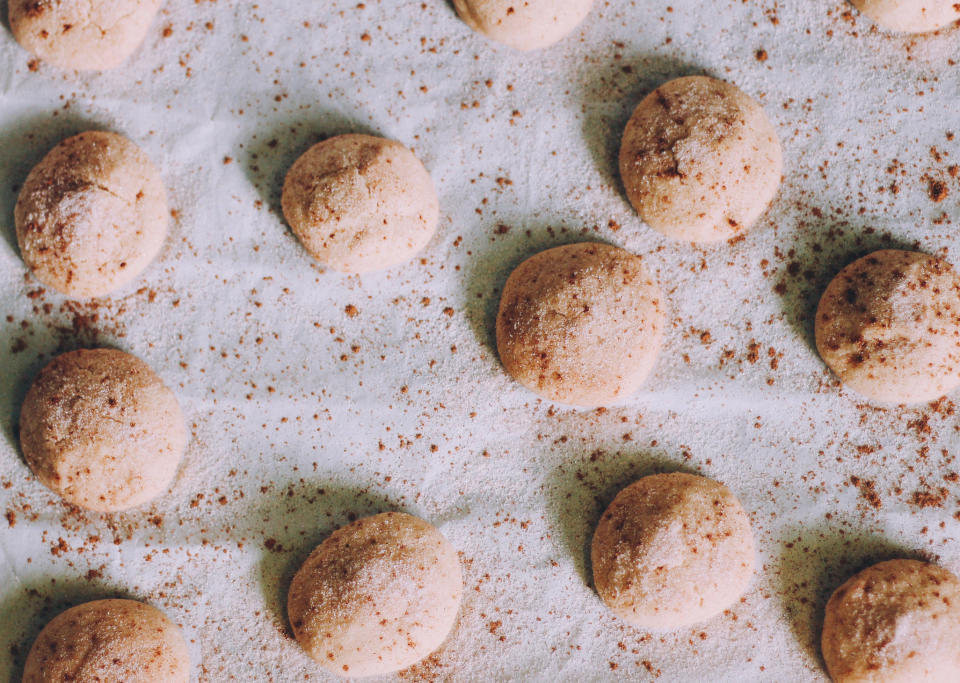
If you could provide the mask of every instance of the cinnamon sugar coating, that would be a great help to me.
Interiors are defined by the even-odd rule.
[[[713,480],[683,472],[644,477],[621,491],[601,517],[592,541],[591,558],[595,586],[602,600],[615,614],[632,624],[651,629],[672,629],[709,619],[737,600],[749,585],[754,568],[754,541],[749,519],[741,504],[728,488]]]
[[[454,6],[463,21],[476,31],[496,41],[520,50],[533,50],[547,47],[559,41],[572,32],[584,19],[590,11],[594,0],[525,0],[518,2],[514,0],[454,0]]]
[[[190,661],[186,643],[179,629],[158,609],[137,601],[122,599],[107,599],[85,603],[66,610],[48,623],[37,637],[27,657],[22,683],[61,683],[67,681],[79,683],[187,683],[190,675]]]
[[[815,322],[816,345],[822,358],[846,386],[869,398],[885,402],[912,403],[936,399],[960,386],[960,278],[949,262],[923,253],[895,250],[880,250],[867,255],[846,266],[830,283],[820,299]]]
[[[334,532],[312,552],[292,581],[288,597],[288,613],[295,636],[306,652],[328,671],[347,678],[384,674],[404,669],[425,658],[442,644],[455,622],[464,587],[458,553],[434,526],[407,513],[389,512],[360,519]]]
[[[662,292],[643,266],[642,258],[622,249],[600,243],[579,243],[548,249],[524,261],[511,273],[501,296],[496,326],[498,352],[506,371],[526,387],[549,400],[581,406],[602,406],[621,400],[636,391],[653,369],[662,340],[666,313]]]
[[[66,295],[81,298],[102,296],[123,287],[137,277],[160,252],[167,231],[168,215],[166,192],[158,170],[144,153],[130,140],[115,133],[90,131],[66,139],[53,148],[29,174],[19,195],[15,209],[16,232],[23,259],[40,281]]]
[[[439,217],[438,199],[429,173],[409,149],[397,142],[367,135],[350,134],[331,138],[313,146],[296,161],[286,176],[282,196],[283,213],[293,232],[314,258],[336,270],[347,273],[361,273],[388,268],[407,261],[426,246],[435,231]]]
[[[954,574],[939,566],[915,560],[898,559],[878,563],[853,576],[833,593],[826,607],[822,638],[822,652],[831,678],[837,683],[900,683],[956,681],[960,666],[960,581]]]
[[[9,11],[10,26],[16,40],[29,52],[49,63],[63,69],[76,70],[106,70],[120,66],[142,43],[161,5],[161,0],[87,0],[80,2],[73,0],[10,0]]]
[[[775,129],[758,103],[734,85],[704,75],[674,79],[657,88],[640,102],[627,125],[622,138],[619,160],[620,173],[630,202],[649,226],[671,238],[695,242],[711,242],[735,237],[750,229],[773,199],[780,184],[783,163],[780,143]]]
[[[164,492],[175,476],[187,439],[183,416],[175,396],[147,364],[132,355],[114,349],[75,350],[59,355],[43,368],[26,395],[20,415],[20,440],[25,460],[41,482],[69,502],[96,511],[120,511],[143,504]]]

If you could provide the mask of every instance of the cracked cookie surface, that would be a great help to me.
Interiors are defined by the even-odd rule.
[[[960,580],[948,570],[930,563],[907,559],[895,559],[872,565],[852,577],[834,592],[826,606],[821,643],[823,655],[831,679],[837,683],[909,683],[924,681],[945,683],[956,680],[960,665]]]
[[[736,237],[752,227],[776,194],[782,175],[782,152],[776,131],[759,104],[734,85],[699,75],[669,81],[652,92],[637,106],[623,134],[619,159],[620,173],[630,202],[649,226],[671,238],[695,242],[710,242]]]
[[[387,512],[357,520],[335,531],[313,551],[292,579],[288,595],[288,614],[295,637],[306,652],[328,672],[350,678],[386,674],[406,668],[428,656],[442,644],[455,623],[463,593],[462,570],[457,552],[436,527],[419,518],[402,512]]]
[[[361,273],[388,268],[407,261],[426,246],[435,231],[439,218],[439,205],[432,179],[424,166],[408,148],[398,142],[368,135],[349,134],[334,137],[314,145],[295,162],[286,176],[282,194],[282,211],[291,229],[309,253],[320,262],[340,272]]]
[[[160,252],[167,231],[168,211],[166,192],[158,170],[135,144],[118,134],[103,132],[85,132],[65,140],[52,149],[27,177],[15,207],[15,224],[21,255],[38,280],[64,294],[81,298],[101,296],[117,290],[137,277]]]
[[[748,515],[732,492],[720,482],[686,473],[677,472],[644,477],[622,490],[602,515],[591,544],[591,560],[595,585],[601,599],[617,616],[632,624],[648,629],[674,629],[711,618],[738,600],[751,581],[755,560],[754,540]]]

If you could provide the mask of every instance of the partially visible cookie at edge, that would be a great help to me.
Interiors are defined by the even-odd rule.
[[[479,33],[491,39],[519,50],[535,50],[550,46],[567,36],[581,23],[591,10],[594,0],[528,0],[521,2],[510,0],[453,0],[456,10],[465,23]]]
[[[821,643],[823,656],[829,673],[835,683],[945,683],[956,681],[960,666],[960,579],[945,568],[919,560],[897,559],[875,564],[854,575],[834,592],[826,606]]]
[[[163,0],[89,0],[83,2],[56,0],[9,0],[9,20],[13,35],[22,47],[45,62],[66,70],[89,71],[109,70],[120,66],[142,44]]]

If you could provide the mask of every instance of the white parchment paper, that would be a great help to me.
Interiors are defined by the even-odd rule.
[[[924,556],[959,572],[957,420],[952,400],[911,408],[872,407],[837,385],[812,348],[812,313],[822,288],[843,264],[876,247],[905,246],[960,259],[956,229],[960,184],[949,168],[960,160],[958,29],[915,38],[884,33],[839,0],[721,2],[600,0],[580,30],[550,50],[522,55],[472,34],[445,1],[169,0],[136,56],[113,73],[78,75],[34,65],[3,26],[0,46],[0,513],[0,676],[18,681],[26,653],[42,624],[69,605],[106,596],[132,596],[165,609],[189,637],[197,681],[294,681],[326,679],[290,637],[284,599],[291,575],[317,542],[353,517],[398,508],[433,521],[462,553],[467,588],[458,624],[442,649],[399,679],[511,680],[824,681],[817,643],[823,605],[833,588],[865,563],[896,556]],[[656,370],[642,390],[623,405],[603,411],[579,411],[544,403],[508,378],[497,361],[492,328],[499,291],[513,266],[542,248],[581,239],[601,239],[642,254],[668,296],[672,322]],[[170,494],[131,514],[99,515],[68,508],[32,478],[16,445],[19,405],[36,372],[59,350],[111,345],[143,357],[180,396],[193,438]],[[668,241],[643,225],[626,201],[615,170],[620,133],[635,104],[660,82],[694,72],[729,79],[760,100],[776,125],[785,150],[785,181],[766,217],[743,240],[704,249]],[[592,590],[587,548],[598,515],[619,489],[646,473],[679,469],[703,473],[729,484],[750,512],[758,539],[758,572],[744,600],[713,621],[670,633],[645,633],[611,617]],[[175,214],[164,252],[136,284],[108,299],[77,304],[43,289],[27,272],[16,249],[12,204],[27,172],[58,140],[90,127],[120,131],[142,146],[163,171]],[[283,224],[278,198],[285,169],[313,143],[342,132],[369,132],[401,140],[415,150],[436,179],[443,215],[438,233],[419,259],[385,273],[346,278],[314,264]],[[933,181],[945,182],[947,197],[931,201]]]

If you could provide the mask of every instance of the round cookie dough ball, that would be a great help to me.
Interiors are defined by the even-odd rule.
[[[599,243],[577,243],[549,249],[527,259],[512,272],[503,290],[496,322],[497,348],[506,371],[522,384],[546,399],[573,405],[594,407],[610,404],[633,393],[651,372],[661,345],[665,321],[665,303],[659,288],[644,268],[640,257],[619,248]]]
[[[295,636],[305,651],[327,671],[343,676],[356,677],[384,674],[404,669],[426,657],[441,645],[455,622],[463,590],[461,568],[457,552],[436,528],[419,518],[403,513],[389,512],[358,520],[336,531],[313,551],[292,580],[288,598],[288,613]]]
[[[706,478],[683,473],[649,475],[622,490],[601,517],[592,542],[591,557],[595,585],[601,599],[617,615],[632,624],[649,629],[673,629],[708,619],[724,610],[741,596],[750,582],[754,565],[754,544],[749,519],[736,497],[722,484]]]
[[[899,32],[921,33],[936,30],[960,19],[960,4],[953,0],[850,0],[852,4],[862,13],[884,28]]]
[[[349,134],[331,138],[313,146],[296,161],[286,176],[282,196],[283,213],[292,230],[313,257],[336,270],[347,273],[361,273],[384,269],[405,262],[426,246],[436,228],[439,218],[438,199],[429,173],[409,149],[397,142],[367,135]]]
[[[20,415],[20,441],[25,460],[40,481],[69,502],[88,509],[106,512],[123,510],[143,504],[164,492],[173,480],[187,440],[183,416],[175,396],[147,364],[132,355],[113,349],[95,349],[68,352],[55,357],[40,373],[28,391]]]
[[[21,46],[44,61],[64,69],[75,70],[103,70],[115,68],[128,58],[142,43],[159,8],[162,0],[87,0],[83,2],[56,0],[10,0],[9,17],[12,33]]]
[[[136,145],[121,135],[105,132],[86,132],[65,140],[52,149],[28,175],[15,207],[16,232],[23,259],[41,282],[68,296],[79,297],[101,296],[126,285],[141,273],[160,251],[167,231],[168,215],[166,192],[158,170]]]
[[[573,31],[588,14],[593,4],[593,0],[526,0],[519,2],[512,0],[454,0],[455,8],[463,21],[476,31],[494,40],[520,50],[532,50],[546,47],[559,41]]]
[[[900,559],[878,563],[856,574],[833,593],[826,607],[822,636],[822,652],[830,676],[836,683],[914,683],[925,681],[946,683],[956,681],[960,667],[960,580],[946,569],[921,561]]]
[[[912,403],[937,399],[960,385],[960,279],[950,264],[941,259],[922,253],[897,250],[882,250],[871,253],[846,266],[831,282],[820,299],[815,320],[816,345],[821,356],[846,386],[869,398],[885,402]]]
[[[654,90],[638,105],[627,125],[622,140],[619,160],[620,172],[630,202],[649,226],[671,238],[695,242],[713,242],[741,235],[752,227],[775,196],[782,175],[782,152],[775,129],[758,103],[734,85],[703,76],[692,76],[672,80]]]
[[[158,609],[137,601],[122,599],[108,599],[84,603],[69,609],[51,620],[40,633],[29,652],[24,669],[23,683],[61,683],[65,681],[80,683],[188,683],[190,672],[190,662],[186,643],[179,629]]]

